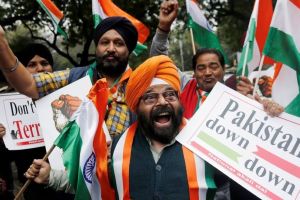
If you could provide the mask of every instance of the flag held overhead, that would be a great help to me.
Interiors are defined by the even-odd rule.
[[[247,76],[258,67],[262,56],[262,52],[266,39],[272,16],[273,13],[272,0],[256,0],[254,6],[250,19],[249,23],[246,37],[240,60],[239,61],[237,71],[237,75]],[[264,63],[267,64],[273,64],[273,61],[266,57],[265,56]]]
[[[56,32],[64,36],[65,39],[67,39],[67,35],[62,29],[59,24],[60,24],[61,20],[62,20],[64,15],[63,14],[51,0],[36,0],[49,17],[50,17]]]
[[[299,89],[300,81],[300,31],[299,27],[300,15],[300,6],[299,0],[277,0],[276,6],[268,35],[265,46],[263,50],[264,54],[274,59],[275,61],[283,63],[283,66],[278,71],[276,68],[276,76],[273,82],[272,95],[273,100],[274,100],[285,107],[285,111],[296,116],[300,117],[300,93]]]
[[[186,0],[187,13],[189,18],[189,26],[191,27],[195,41],[198,45],[199,47],[204,48],[215,48],[221,51],[225,59],[225,63],[228,64],[228,59],[218,39],[217,35],[213,32],[211,27],[209,23],[205,17],[204,14],[203,10],[201,10],[199,6],[195,0]]]

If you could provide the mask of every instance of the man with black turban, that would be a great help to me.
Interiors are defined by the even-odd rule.
[[[57,71],[52,73],[39,73],[31,76],[22,65],[18,63],[15,55],[8,49],[6,55],[1,55],[0,67],[4,66],[5,69],[2,69],[6,77],[16,90],[34,99],[37,99],[50,93],[88,74],[91,78],[92,82],[94,83],[101,78],[106,78],[107,81],[110,88],[109,103],[106,113],[106,124],[109,131],[112,136],[120,134],[132,123],[135,118],[131,113],[125,102],[125,88],[130,75],[132,71],[128,64],[128,60],[129,56],[136,46],[138,37],[138,33],[134,25],[127,19],[123,17],[115,16],[104,19],[96,28],[94,34],[94,40],[96,47],[96,62],[90,66],[82,67],[77,67],[70,70]],[[17,64],[17,69],[6,69],[5,66],[12,66]],[[5,42],[4,33],[1,38],[1,26],[0,28],[0,43],[1,45],[1,40]],[[71,98],[67,98],[65,104],[67,105],[71,102],[75,100]]]

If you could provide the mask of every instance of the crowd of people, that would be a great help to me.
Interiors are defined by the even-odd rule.
[[[224,83],[225,66],[224,57],[217,49],[202,48],[198,50],[192,59],[194,77],[190,78],[184,75],[168,56],[168,38],[171,26],[178,14],[178,1],[163,1],[160,8],[159,23],[151,46],[149,58],[133,71],[128,65],[128,60],[137,43],[138,34],[136,29],[130,21],[123,17],[109,17],[103,20],[95,29],[94,40],[96,47],[96,65],[77,67],[70,70],[56,71],[52,70],[53,60],[51,56],[42,45],[38,44],[31,45],[30,49],[35,51],[29,57],[24,54],[13,53],[6,40],[4,31],[0,25],[0,68],[9,84],[17,91],[34,99],[40,98],[89,74],[94,86],[102,77],[107,81],[109,89],[108,103],[105,115],[105,123],[112,138],[110,168],[114,170],[110,175],[110,187],[114,189],[116,198],[133,199],[255,199],[257,198],[174,139],[203,103],[217,82]],[[30,158],[24,157],[19,161],[24,167],[18,169],[20,178],[24,179],[23,172],[27,179],[33,180],[36,184],[37,189],[28,189],[29,193],[26,199],[36,199],[45,198],[45,190],[49,191],[49,199],[54,199],[50,195],[56,191],[60,191],[58,198],[64,199],[73,198],[74,190],[68,181],[67,172],[51,169],[49,163],[40,159],[46,151],[42,148],[40,155],[38,149],[31,149]],[[279,105],[267,99],[261,99],[257,96],[251,97],[253,87],[250,81],[245,77],[241,77],[234,87],[238,92],[262,103],[267,113],[272,116],[278,116],[284,109]],[[5,133],[5,127],[1,124],[0,128],[1,138]],[[12,181],[0,176],[8,186]],[[128,165],[119,166],[119,163],[126,161]],[[195,171],[196,166],[201,166],[199,171]],[[124,157],[123,152],[128,152]],[[197,184],[198,179],[202,184]]]

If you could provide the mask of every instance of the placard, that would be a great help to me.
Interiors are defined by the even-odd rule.
[[[1,111],[0,119],[0,123],[2,123],[6,129],[6,133],[3,138],[6,147],[10,150],[18,150],[29,149],[44,146],[44,141],[41,127],[36,110],[36,106],[32,99],[24,95],[17,93],[6,93],[0,95],[0,113]]]
[[[264,112],[261,104],[230,89],[222,84],[217,83],[205,102],[195,114],[176,139],[195,153],[257,196],[263,199],[270,199],[274,200],[279,199],[300,199],[300,118],[284,113],[277,117],[272,118]]]
[[[76,97],[82,100],[88,93],[92,85],[89,76],[85,76],[85,77],[78,80],[36,101],[37,108],[37,112],[40,120],[40,122],[44,135],[45,144],[47,151],[51,148],[55,140],[60,133],[58,132],[67,124],[70,117],[71,113],[66,115],[61,112],[62,111],[56,107],[61,103],[64,103],[59,99],[63,96],[69,95],[73,97]],[[64,170],[64,167],[62,157],[62,150],[56,147],[49,157],[49,161],[52,168],[56,169],[60,169]],[[76,104],[76,99],[74,101]],[[65,109],[65,107],[62,108]]]

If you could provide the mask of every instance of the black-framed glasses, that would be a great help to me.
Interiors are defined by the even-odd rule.
[[[141,98],[141,100],[143,100],[145,104],[149,105],[156,104],[158,100],[160,95],[162,95],[164,99],[168,102],[172,102],[178,100],[178,92],[173,90],[167,90],[167,91],[160,93],[148,93],[144,94]]]

